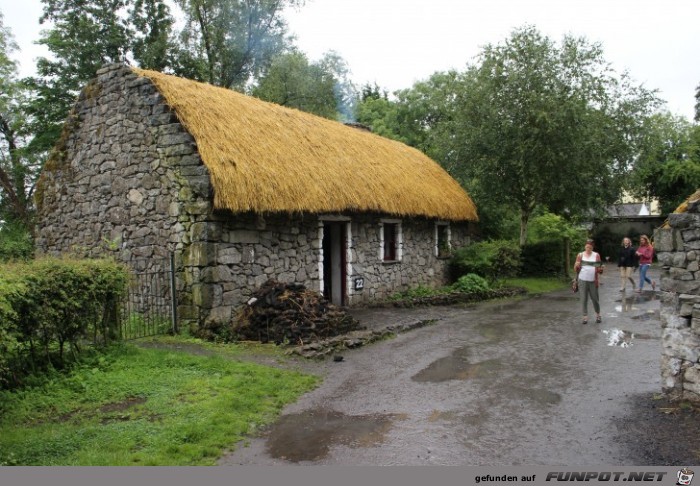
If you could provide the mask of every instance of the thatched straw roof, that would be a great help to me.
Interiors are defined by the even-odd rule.
[[[201,157],[210,172],[214,193],[214,207],[238,212],[303,212],[322,213],[348,211],[380,212],[401,216],[421,216],[457,221],[478,219],[474,203],[461,186],[435,162],[419,151],[397,142],[323,118],[266,102],[229,90],[161,73],[133,68],[136,74],[151,79],[195,140]]]
[[[700,200],[700,189],[698,189],[695,193],[690,196],[674,210],[674,213],[682,213],[686,212],[689,204],[697,201]]]

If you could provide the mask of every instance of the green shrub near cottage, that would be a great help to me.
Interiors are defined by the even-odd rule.
[[[499,279],[518,275],[520,267],[520,248],[517,242],[508,240],[493,240],[473,243],[456,250],[450,262],[450,268],[453,279],[456,280],[460,277],[472,273],[480,276],[491,282],[495,282]]]
[[[75,359],[86,342],[105,342],[114,336],[116,328],[116,305],[127,287],[128,271],[124,266],[108,260],[75,260],[46,258],[27,262],[0,264],[0,374],[0,388],[20,385],[25,375],[53,368],[61,368]]]
[[[24,261],[31,259],[34,253],[34,243],[30,233],[27,229],[20,225],[5,225],[0,227],[0,262],[15,261],[19,260]]]
[[[452,290],[467,293],[482,292],[490,290],[490,286],[486,280],[478,275],[471,273],[459,278],[451,287]]]

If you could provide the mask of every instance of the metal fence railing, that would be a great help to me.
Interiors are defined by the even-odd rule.
[[[128,291],[120,307],[119,324],[119,332],[121,339],[126,340],[177,332],[177,304],[175,278],[175,256],[172,252],[169,258],[153,259],[147,262],[147,270],[139,271],[133,271],[129,285]]]

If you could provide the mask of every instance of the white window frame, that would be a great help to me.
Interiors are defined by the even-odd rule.
[[[379,220],[379,248],[378,257],[381,262],[392,263],[401,262],[403,258],[403,236],[402,221],[399,219],[388,219],[384,218]],[[384,238],[384,224],[389,224],[396,225],[396,246],[395,250],[396,260],[384,260],[385,241]]]
[[[447,243],[448,254],[452,251],[451,234],[451,227],[449,221],[436,221],[434,228],[434,256],[438,258],[446,258],[450,255],[440,255],[439,242],[439,236],[441,227],[446,227],[446,231]]]

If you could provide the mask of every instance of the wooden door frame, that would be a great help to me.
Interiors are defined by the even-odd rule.
[[[323,244],[326,234],[326,228],[336,224],[340,229],[340,256],[341,260],[340,265],[340,297],[341,305],[346,306],[348,302],[349,287],[348,280],[350,261],[350,257],[349,253],[351,234],[351,221],[349,217],[339,216],[321,216],[319,220],[319,289],[322,294],[326,295],[327,286],[332,284],[325,279],[327,261]]]

